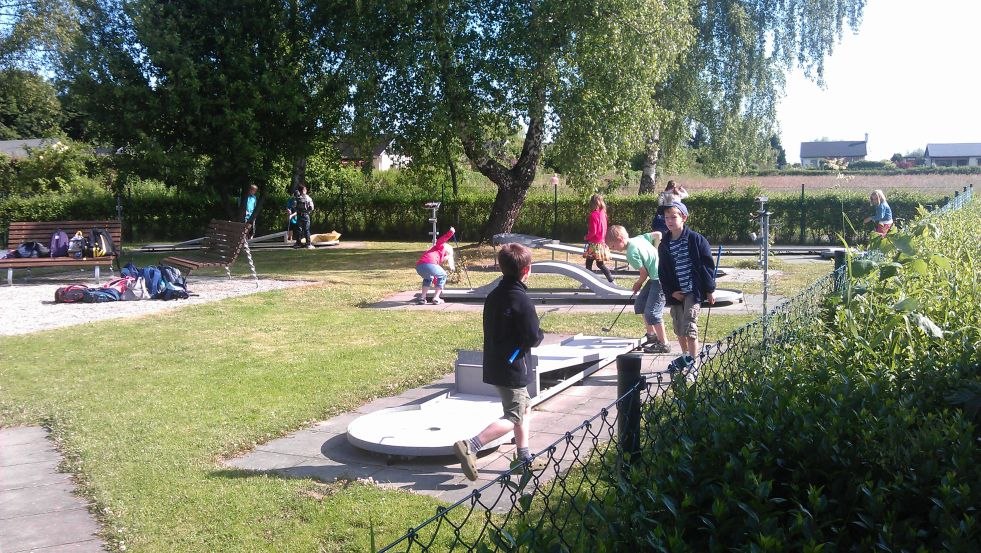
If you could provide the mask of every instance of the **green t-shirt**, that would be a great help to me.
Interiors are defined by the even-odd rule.
[[[658,280],[658,252],[651,241],[652,237],[652,233],[647,233],[628,239],[626,247],[626,259],[629,265],[634,269],[639,269],[643,267],[647,270],[650,280]]]

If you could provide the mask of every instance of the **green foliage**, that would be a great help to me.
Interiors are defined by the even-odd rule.
[[[57,58],[58,54],[68,48],[77,29],[77,19],[75,11],[75,2],[68,0],[14,0],[0,2],[0,68],[19,67],[33,69],[46,67]]]
[[[788,339],[770,341],[764,355],[745,355],[736,371],[713,373],[711,365],[702,368],[698,386],[677,377],[667,394],[647,405],[642,459],[631,462],[629,473],[563,505],[576,516],[573,530],[562,516],[539,517],[537,511],[507,531],[519,538],[517,549],[540,550],[561,540],[566,551],[974,551],[981,537],[977,508],[981,503],[981,469],[976,421],[981,377],[981,274],[976,269],[981,246],[974,229],[981,223],[981,209],[976,201],[962,212],[920,220],[907,231],[872,241],[878,257],[855,260],[843,296],[831,296],[825,318],[797,320]]]
[[[6,167],[0,171],[0,193],[12,195],[27,196],[39,194],[59,193],[72,195],[96,193],[106,187],[106,176],[104,162],[97,157],[90,146],[65,139],[61,139],[48,146],[31,149],[27,159],[8,160],[5,155],[0,161]]]
[[[0,140],[46,138],[58,137],[62,134],[60,126],[64,118],[60,103],[56,96],[54,88],[40,76],[32,72],[16,69],[0,70]]]

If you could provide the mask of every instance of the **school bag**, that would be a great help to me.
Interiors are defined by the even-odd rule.
[[[82,231],[78,230],[75,234],[69,241],[68,255],[77,259],[80,259],[86,255],[86,251],[88,248],[87,240],[83,235]]]
[[[160,265],[159,267],[164,285],[163,290],[159,298],[164,300],[181,299],[187,299],[189,295],[186,288],[186,279],[177,268],[167,265]]]
[[[99,257],[114,255],[114,247],[111,236],[105,228],[92,228],[89,233],[89,243],[92,249],[92,257]]]
[[[38,242],[30,241],[29,242],[25,242],[19,245],[16,250],[16,257],[24,258],[49,257],[50,251],[48,247]]]
[[[307,195],[302,195],[297,197],[296,198],[296,210],[298,214],[311,214],[314,210],[314,205],[312,199]]]
[[[142,278],[142,271],[132,262],[127,262],[120,271],[121,276],[126,277],[132,277],[136,279]]]
[[[110,288],[89,288],[84,291],[84,293],[82,301],[86,303],[97,303],[119,301],[121,296],[117,290]]]
[[[19,245],[18,246],[15,251],[15,256],[19,258],[32,258],[37,257],[37,252],[34,246],[34,242],[26,242]]]
[[[55,303],[75,303],[83,301],[83,300],[87,287],[80,284],[72,284],[74,285],[65,286],[57,288],[55,292]]]
[[[143,278],[145,291],[151,299],[158,299],[163,292],[164,286],[163,278],[159,267],[151,265],[143,268],[141,272]]]
[[[122,277],[111,280],[102,286],[103,289],[112,289],[119,293],[119,301],[129,301],[138,299],[134,290],[136,287],[137,280],[135,277],[127,276],[122,276]]]
[[[53,258],[60,257],[64,257],[68,255],[69,239],[66,232],[61,229],[57,229],[52,235],[50,241],[50,256]]]

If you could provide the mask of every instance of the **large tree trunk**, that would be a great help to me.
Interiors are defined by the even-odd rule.
[[[638,193],[641,194],[652,194],[656,193],[656,169],[659,157],[659,129],[654,128],[646,146],[641,178]]]
[[[304,156],[299,156],[293,159],[293,168],[290,187],[288,191],[290,195],[301,185],[306,185],[305,174],[307,163],[307,158]]]
[[[490,213],[480,235],[480,242],[487,242],[496,234],[511,232],[527,194],[536,175],[537,167],[541,157],[544,132],[544,109],[538,109],[530,118],[521,153],[514,165],[509,168],[488,155],[477,135],[469,133],[467,125],[458,123],[460,136],[464,151],[476,169],[499,187]],[[544,105],[544,95],[540,95],[540,106]]]
[[[482,242],[490,239],[496,234],[511,232],[516,221],[531,183],[523,185],[519,183],[513,182],[509,184],[498,183],[498,190],[487,221],[481,236]]]

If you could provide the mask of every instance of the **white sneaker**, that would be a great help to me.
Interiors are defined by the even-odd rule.
[[[310,244],[305,247],[308,249],[315,249],[315,246],[311,244]]]
[[[437,305],[438,305],[444,302],[443,301],[441,298],[433,298],[431,301],[432,304]]]

